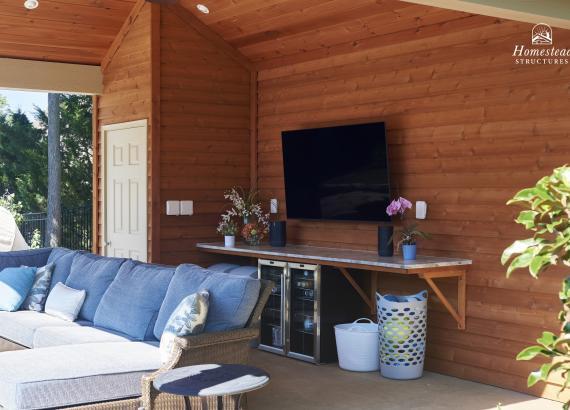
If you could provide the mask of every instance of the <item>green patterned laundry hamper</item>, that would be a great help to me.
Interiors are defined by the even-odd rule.
[[[406,296],[386,295],[376,294],[377,304],[377,313],[380,343],[380,370],[383,377],[403,380],[420,378],[423,372],[426,342],[427,324],[427,300],[428,292],[424,290],[414,295]]]

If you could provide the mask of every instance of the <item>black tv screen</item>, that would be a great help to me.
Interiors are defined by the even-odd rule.
[[[390,219],[385,211],[390,199],[389,175],[385,126],[383,122],[299,130],[282,132],[282,138],[286,199],[287,217],[293,219],[311,219],[359,221],[386,221]]]

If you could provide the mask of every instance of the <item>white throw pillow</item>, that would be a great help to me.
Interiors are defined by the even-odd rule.
[[[45,313],[71,322],[75,321],[83,305],[86,295],[85,290],[77,290],[69,287],[60,282],[58,282],[51,291],[47,299],[45,306]]]
[[[163,364],[167,363],[171,356],[174,345],[174,338],[198,334],[203,331],[206,322],[209,306],[209,293],[206,289],[185,297],[171,315],[166,325],[160,341],[160,351],[161,359]]]

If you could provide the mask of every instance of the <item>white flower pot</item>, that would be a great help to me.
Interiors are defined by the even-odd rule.
[[[235,247],[235,236],[224,236],[225,247]]]

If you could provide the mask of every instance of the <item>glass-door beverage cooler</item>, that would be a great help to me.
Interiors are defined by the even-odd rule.
[[[261,327],[261,338],[260,349],[312,362],[319,362],[320,358],[319,339],[319,274],[320,270],[318,265],[298,264],[266,260],[259,260],[259,278],[273,281],[275,284],[268,302],[262,314]]]
[[[337,361],[334,328],[335,324],[352,322],[370,312],[356,291],[338,269],[309,264],[289,263],[283,261],[259,260],[258,270],[260,279],[272,280],[275,284],[268,302],[262,314],[260,349],[290,357],[315,363],[332,362]]]
[[[272,281],[274,286],[262,314],[261,323],[261,333],[260,348],[274,353],[285,354],[285,317],[287,270],[287,262],[259,260],[259,278]]]
[[[289,285],[288,298],[286,305],[286,315],[289,319],[286,327],[287,355],[303,360],[320,362],[320,328],[319,323],[320,313],[319,309],[320,305],[319,291],[320,287],[320,270],[318,266],[314,265],[288,263],[288,270]]]

